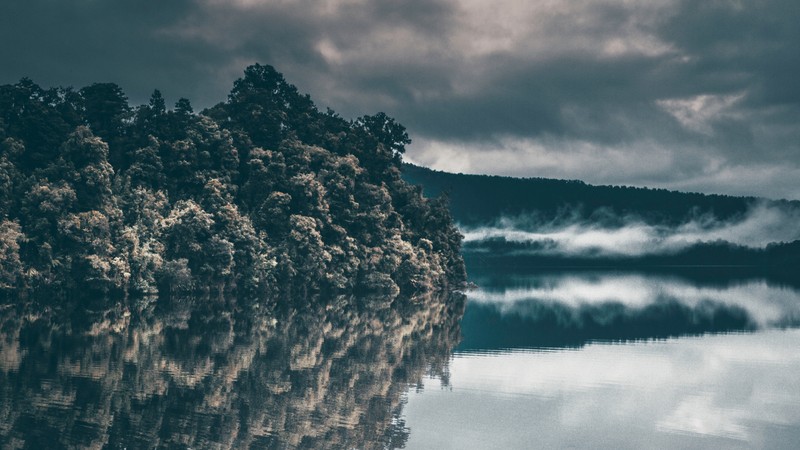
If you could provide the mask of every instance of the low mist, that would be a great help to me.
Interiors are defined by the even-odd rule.
[[[672,254],[698,244],[723,242],[751,248],[765,248],[768,244],[776,242],[790,242],[800,239],[800,211],[793,208],[784,208],[763,202],[754,205],[747,213],[734,220],[720,221],[709,215],[703,215],[678,225],[665,225],[650,223],[640,217],[628,216],[623,217],[606,214],[596,214],[598,220],[587,220],[575,215],[567,214],[555,219],[545,220],[535,217],[502,218],[490,226],[461,228],[467,250],[480,251],[487,244],[500,244],[509,246],[518,253],[567,256],[631,257],[651,255]]]

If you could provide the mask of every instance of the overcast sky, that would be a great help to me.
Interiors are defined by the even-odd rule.
[[[0,84],[13,83],[26,75],[43,86],[70,85],[78,88],[99,80],[119,83],[134,103],[145,102],[155,87],[170,101],[187,96],[198,109],[222,101],[246,65],[256,62],[273,65],[303,92],[308,92],[321,108],[330,107],[348,119],[382,110],[405,125],[414,141],[406,156],[416,163],[448,171],[578,179],[597,184],[621,184],[800,199],[800,22],[800,3],[796,0],[437,0],[24,0],[0,1]]]

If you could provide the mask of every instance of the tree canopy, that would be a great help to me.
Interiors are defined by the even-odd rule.
[[[168,109],[162,93],[155,89],[148,104],[132,107],[122,89],[114,83],[96,83],[76,91],[69,88],[43,89],[27,78],[14,85],[0,86],[0,182],[0,292],[7,296],[25,293],[63,299],[86,293],[99,297],[200,292],[228,297],[231,292],[246,298],[301,298],[315,293],[370,291],[390,294],[419,292],[463,283],[465,276],[460,250],[461,238],[444,203],[426,198],[400,177],[401,154],[410,140],[404,127],[382,112],[349,122],[330,110],[322,112],[270,65],[249,66],[224,102],[196,114],[187,98]]]

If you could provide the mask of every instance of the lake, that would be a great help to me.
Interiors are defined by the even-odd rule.
[[[654,271],[552,270],[470,266],[471,278],[478,287],[465,293],[409,299],[356,298],[308,299],[289,307],[285,302],[271,307],[195,299],[166,301],[142,300],[130,306],[117,305],[98,311],[56,310],[25,305],[5,305],[0,312],[0,441],[2,448],[388,448],[796,448],[800,433],[800,288],[785,279],[727,269],[689,268]]]
[[[692,277],[675,274],[583,271],[476,276],[480,288],[470,292],[462,325],[463,339],[453,354],[446,379],[427,377],[407,394],[404,419],[411,431],[407,448],[796,448],[800,438],[800,330],[793,327],[800,323],[800,290],[758,278],[743,279],[719,269],[696,269],[683,270]]]

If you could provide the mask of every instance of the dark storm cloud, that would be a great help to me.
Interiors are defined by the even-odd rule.
[[[794,75],[800,67],[797,45],[800,41],[800,29],[797,25],[800,14],[800,4],[792,1],[781,0],[756,2],[686,2],[682,4],[678,14],[659,31],[664,37],[679,45],[688,55],[697,58],[694,75],[697,79],[722,88],[745,84],[753,89],[750,98],[753,103],[760,102],[770,104],[790,103],[796,106],[800,101],[800,87],[794,80]]]
[[[177,42],[159,37],[158,30],[183,16],[192,3],[180,0],[167,2],[122,0],[118,1],[78,1],[30,0],[23,2],[4,2],[0,9],[0,53],[3,63],[0,67],[0,82],[11,83],[26,75],[43,85],[74,85],[78,87],[97,81],[113,81],[119,83],[138,100],[146,99],[154,87],[188,85],[190,89],[203,83],[204,64],[213,64],[214,53],[209,52],[207,58],[212,59],[202,64],[186,56],[206,50],[190,42]]]
[[[178,39],[205,42],[208,46],[228,53],[231,70],[240,73],[245,62],[261,61],[274,65],[303,90],[311,92],[318,101],[350,115],[359,115],[374,110],[369,106],[408,103],[420,89],[441,88],[449,78],[436,61],[443,55],[427,54],[428,43],[439,43],[446,39],[444,32],[452,15],[447,3],[416,0],[405,2],[314,1],[249,1],[223,2],[208,1],[165,32]],[[412,45],[404,49],[404,42]]]
[[[415,142],[407,153],[411,159],[443,169],[585,179],[597,183],[650,184],[685,189],[800,197],[800,151],[800,85],[794,81],[800,67],[800,7],[795,0],[646,1],[612,0],[589,1],[443,0],[438,1],[294,0],[63,1],[29,0],[0,5],[0,82],[14,82],[25,75],[44,85],[69,84],[79,87],[94,81],[117,81],[134,101],[144,102],[153,88],[160,88],[170,100],[185,95],[201,108],[222,100],[245,66],[254,62],[273,64],[322,107],[332,107],[347,118],[383,110],[407,126]]]

